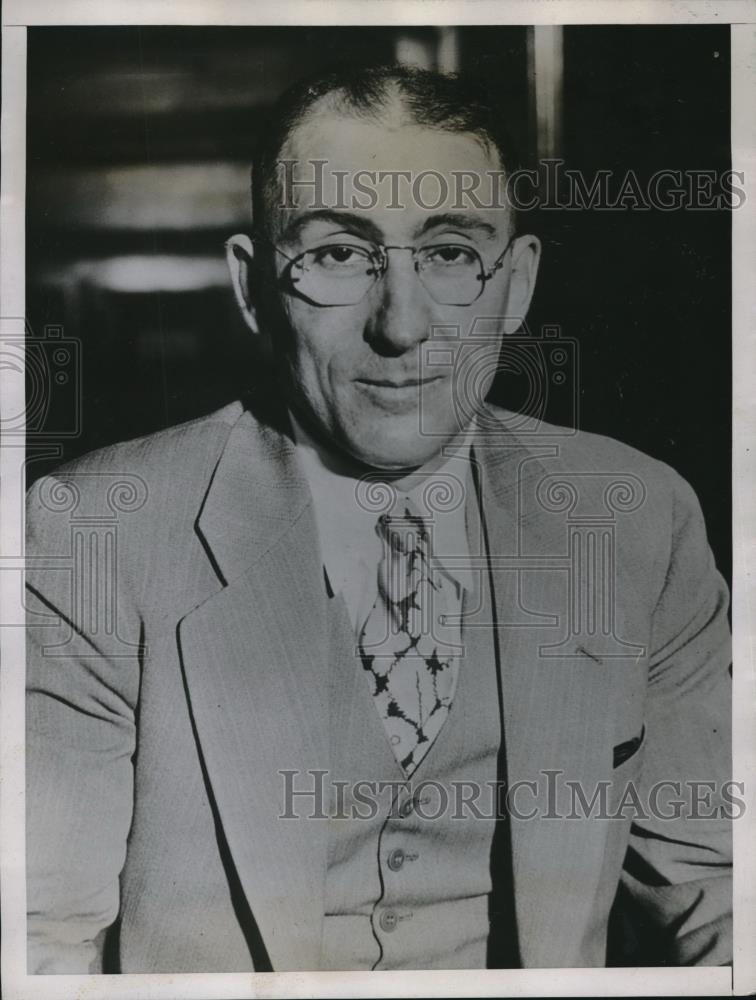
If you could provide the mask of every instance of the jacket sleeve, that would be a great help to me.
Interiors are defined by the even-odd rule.
[[[643,803],[648,803],[648,817],[633,823],[621,886],[636,917],[640,938],[651,944],[652,952],[641,964],[729,964],[732,958],[731,818],[739,816],[738,794],[731,781],[731,706],[730,639],[727,619],[728,591],[713,562],[698,501],[689,485],[675,473],[672,542],[666,576],[653,616],[645,726],[646,731],[642,778]]]
[[[86,519],[86,476],[77,482],[75,474],[70,481],[45,479],[30,489],[27,512],[27,888],[29,973],[101,973],[105,932],[118,916],[120,876],[132,812],[135,717],[139,680],[139,629],[128,609],[123,568],[115,557],[118,539],[112,530],[103,531],[102,519]]]

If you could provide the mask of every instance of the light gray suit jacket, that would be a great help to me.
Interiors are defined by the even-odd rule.
[[[33,485],[28,506],[29,657],[28,662],[28,883],[30,972],[291,970],[318,968],[326,866],[327,823],[282,820],[282,769],[328,769],[329,742],[323,673],[327,644],[326,601],[311,500],[286,431],[236,403],[206,418],[87,456]],[[505,411],[491,409],[475,444],[495,582],[503,680],[507,771],[510,786],[522,781],[519,810],[535,817],[510,821],[518,947],[525,967],[603,964],[610,911],[618,891],[640,914],[670,963],[730,961],[730,827],[722,785],[730,776],[727,591],[713,564],[698,503],[689,486],[668,467],[612,440],[545,427],[530,435]],[[666,781],[658,802],[667,819],[630,809],[616,819],[577,816],[566,781],[579,782],[588,799],[603,781],[614,811],[631,785],[647,813],[652,788]],[[685,781],[714,783],[699,794],[701,819],[675,815],[674,799],[690,800]]]

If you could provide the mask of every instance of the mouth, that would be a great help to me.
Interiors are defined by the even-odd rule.
[[[419,406],[421,406],[424,393],[443,379],[444,375],[434,375],[429,377],[383,378],[357,378],[355,382],[362,394],[382,411],[396,415],[416,414]]]
[[[355,381],[363,385],[382,388],[390,390],[404,390],[421,386],[427,385],[440,380],[444,376],[440,375],[436,375],[423,378],[387,379],[376,379],[360,378]]]

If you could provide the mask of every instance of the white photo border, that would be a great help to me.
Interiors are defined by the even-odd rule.
[[[27,976],[24,849],[24,640],[22,595],[23,571],[23,448],[0,445],[0,542],[0,663],[0,900],[3,918],[2,981],[7,1000],[34,998],[160,998],[462,996],[706,996],[745,995],[756,990],[756,723],[756,390],[756,307],[752,281],[756,270],[756,45],[756,6],[749,0],[645,0],[561,0],[545,4],[540,0],[400,0],[255,0],[53,0],[7,0],[3,6],[2,55],[2,184],[0,238],[0,321],[3,335],[23,336],[25,309],[26,26],[91,24],[136,25],[250,25],[637,24],[730,23],[732,51],[732,167],[745,175],[746,202],[733,216],[733,557],[734,695],[733,777],[745,783],[746,813],[735,825],[735,967],[464,971],[442,972],[198,974],[91,976]],[[0,367],[0,415],[23,412],[23,382]]]

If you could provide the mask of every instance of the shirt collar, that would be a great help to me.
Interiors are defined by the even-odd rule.
[[[335,453],[325,448],[308,433],[290,411],[298,457],[311,490],[323,561],[333,593],[339,593],[362,567],[366,572],[376,566],[381,556],[381,541],[376,531],[378,512],[368,509],[357,500],[359,480],[348,470],[347,463]],[[460,480],[460,458],[464,461],[465,476],[464,491],[470,487],[469,461],[473,430],[472,424],[456,449],[439,467],[424,475],[422,468],[412,475],[411,488],[398,495],[408,496],[419,510],[424,510],[423,494],[435,481],[446,483],[450,474]],[[434,551],[441,559],[444,553],[458,557],[469,556],[465,503],[461,502],[434,513]],[[453,566],[446,571],[462,589],[471,586],[471,571]]]

